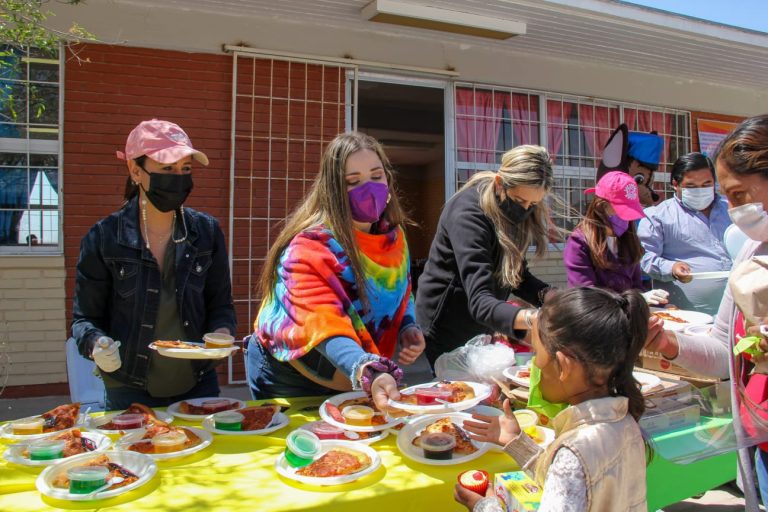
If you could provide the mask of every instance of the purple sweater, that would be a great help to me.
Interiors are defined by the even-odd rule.
[[[617,292],[622,292],[629,289],[641,289],[641,270],[639,264],[628,264],[620,260],[616,255],[609,251],[607,260],[613,264],[613,268],[609,269],[596,268],[590,258],[590,250],[582,231],[577,228],[570,236],[565,246],[563,258],[569,287],[591,286],[611,289]]]

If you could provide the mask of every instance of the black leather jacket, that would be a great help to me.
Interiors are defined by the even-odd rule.
[[[83,239],[77,266],[72,328],[72,334],[82,355],[89,358],[96,340],[103,334],[121,342],[120,353],[122,364],[120,369],[109,374],[112,378],[131,386],[145,387],[150,353],[148,345],[154,341],[154,329],[160,297],[161,275],[156,261],[144,244],[140,233],[138,199],[134,197],[124,208],[95,224]],[[176,279],[178,308],[188,341],[200,341],[204,333],[226,326],[234,335],[236,320],[231,291],[231,282],[224,237],[217,220],[208,214],[185,208],[184,217],[187,229],[187,239],[176,247]],[[195,364],[199,377],[214,366],[209,361],[200,361]],[[182,223],[177,222],[174,238],[179,239],[184,234]]]

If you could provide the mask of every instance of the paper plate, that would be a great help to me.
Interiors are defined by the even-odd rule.
[[[690,325],[685,328],[683,332],[688,335],[702,335],[707,336],[711,334],[711,329],[714,327],[710,324],[696,324],[694,325]]]
[[[347,429],[344,434],[349,438],[344,440],[359,444],[363,444],[370,445],[382,440],[388,436],[390,430],[385,430],[373,432],[361,432],[351,431]],[[312,431],[308,427],[313,424],[318,423],[328,423],[321,420],[312,422],[303,425],[299,428]],[[360,434],[366,435],[370,435],[370,437],[363,439],[359,438]]]
[[[182,359],[219,359],[226,358],[239,349],[238,345],[225,348],[208,349],[204,348],[204,343],[185,342],[191,345],[199,346],[199,349],[166,348],[156,347],[154,343],[149,344],[149,348],[156,351],[161,355],[166,357]]]
[[[65,458],[49,460],[33,460],[28,457],[23,455],[23,453],[27,447],[26,443],[22,444],[17,444],[13,445],[4,452],[3,456],[7,461],[25,466],[38,467],[49,466],[61,461]],[[108,436],[94,432],[82,432],[82,436],[93,441],[96,445],[96,449],[90,453],[102,452],[110,448],[112,441]]]
[[[662,384],[661,380],[658,376],[651,374],[643,372],[637,371],[633,371],[633,376],[641,385],[641,392],[645,394],[661,386]]]
[[[530,372],[530,366],[513,366],[503,370],[503,376],[510,380],[510,381],[519,386],[527,388],[530,387],[530,377],[518,377],[517,373],[522,370],[526,370]]]
[[[361,391],[354,391],[336,395],[328,399],[319,406],[319,414],[321,419],[334,426],[347,430],[358,432],[373,432],[386,430],[395,426],[403,422],[402,418],[391,418],[385,415],[387,422],[381,425],[359,426],[346,424],[335,420],[326,410],[326,405],[330,403],[338,407],[345,401],[368,397],[366,393]]]
[[[706,279],[704,280],[719,279],[725,279],[729,278],[731,271],[713,271],[711,272],[701,272],[688,274],[693,278],[699,280]]]
[[[107,435],[121,435],[136,432],[144,431],[144,428],[120,430],[103,429],[99,427],[109,422],[113,417],[123,413],[124,412],[119,412],[99,417],[89,417],[86,421],[86,428],[92,431]],[[155,413],[158,419],[166,423],[170,423],[173,421],[174,417],[166,412],[156,410]]]
[[[43,495],[57,499],[76,501],[83,501],[109,498],[123,494],[143,485],[149,481],[157,473],[157,464],[149,456],[133,452],[107,452],[110,461],[122,466],[138,476],[138,480],[128,485],[112,490],[108,489],[93,495],[82,495],[70,493],[68,489],[53,488],[51,484],[55,477],[73,467],[83,465],[89,460],[103,454],[97,453],[92,453],[77,455],[63,460],[44,469],[36,481],[36,487]]]
[[[664,320],[664,328],[668,330],[677,331],[681,331],[691,325],[700,324],[710,324],[714,321],[712,315],[694,311],[657,308],[651,308],[651,313],[666,313],[685,321],[683,322]]]
[[[381,460],[377,452],[367,445],[349,441],[331,440],[326,441],[321,441],[321,452],[314,458],[316,460],[326,453],[334,448],[343,448],[352,451],[361,452],[367,455],[371,460],[371,464],[363,470],[347,475],[328,477],[310,477],[296,474],[297,469],[289,465],[286,460],[284,452],[280,454],[275,464],[275,468],[278,473],[286,478],[310,485],[325,486],[345,484],[359,479],[375,471],[381,465]]]
[[[556,435],[554,430],[550,428],[537,425],[537,438],[543,440],[534,440],[539,447],[545,448],[554,441]]]
[[[492,391],[491,387],[487,384],[463,381],[474,389],[475,397],[461,402],[429,405],[413,405],[389,399],[389,405],[406,411],[415,414],[438,414],[462,411],[470,408],[476,405],[490,396]],[[417,389],[435,386],[435,382],[417,385],[401,390],[401,394],[406,394]]]
[[[429,465],[456,465],[473,460],[481,456],[491,448],[490,444],[482,442],[471,441],[478,449],[476,452],[447,460],[435,460],[424,457],[422,449],[412,444],[413,439],[417,437],[427,426],[443,418],[451,418],[454,423],[463,426],[464,420],[472,420],[471,414],[463,413],[451,413],[438,416],[423,416],[407,424],[399,433],[397,437],[397,445],[401,453],[405,456],[417,462]]]
[[[249,430],[235,431],[216,429],[213,415],[208,416],[203,419],[202,426],[206,431],[217,434],[224,435],[240,436],[257,435],[264,435],[278,430],[283,428],[289,424],[290,420],[284,413],[280,412],[273,416],[272,421],[266,428],[257,430]]]
[[[167,407],[166,412],[169,413],[178,418],[190,421],[201,421],[211,414],[203,414],[199,415],[182,413],[180,411],[180,405],[182,401],[178,402],[174,403]],[[198,406],[204,402],[204,401],[217,399],[222,400],[226,400],[236,403],[236,407],[227,410],[239,409],[247,406],[245,402],[237,399],[222,397],[207,397],[201,398],[183,400],[191,404]]]
[[[166,460],[180,458],[193,454],[202,450],[211,444],[213,438],[212,434],[199,428],[189,427],[182,427],[192,431],[200,438],[201,442],[186,449],[168,453],[151,453],[145,454],[155,460]],[[115,443],[115,449],[121,451],[131,451],[127,448],[132,444],[141,440],[144,432],[134,432],[124,436]]]

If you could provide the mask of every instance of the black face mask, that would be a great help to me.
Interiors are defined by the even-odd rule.
[[[499,206],[508,220],[514,224],[518,224],[523,222],[532,214],[534,207],[532,206],[526,209],[520,205],[520,204],[508,197],[503,200],[499,200]]]
[[[150,173],[142,167],[140,168],[150,176],[149,190],[142,188],[150,201],[160,212],[167,212],[179,209],[191,192],[193,188],[193,182],[191,174],[178,174]]]

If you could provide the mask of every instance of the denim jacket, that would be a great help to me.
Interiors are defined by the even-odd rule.
[[[82,355],[89,358],[97,338],[104,335],[120,341],[121,369],[111,373],[111,377],[130,386],[145,387],[150,356],[148,345],[154,341],[154,329],[160,297],[161,275],[157,262],[145,245],[140,233],[138,199],[134,196],[123,209],[96,223],[82,240],[79,260],[77,266],[72,328],[72,334]],[[176,278],[178,309],[188,340],[200,341],[204,333],[226,326],[234,335],[236,320],[231,291],[231,282],[224,237],[217,220],[208,214],[185,208],[184,215],[187,231],[187,239],[176,247]],[[199,378],[213,366],[209,360],[194,363]],[[183,223],[177,222],[173,238],[178,239],[184,235]]]

